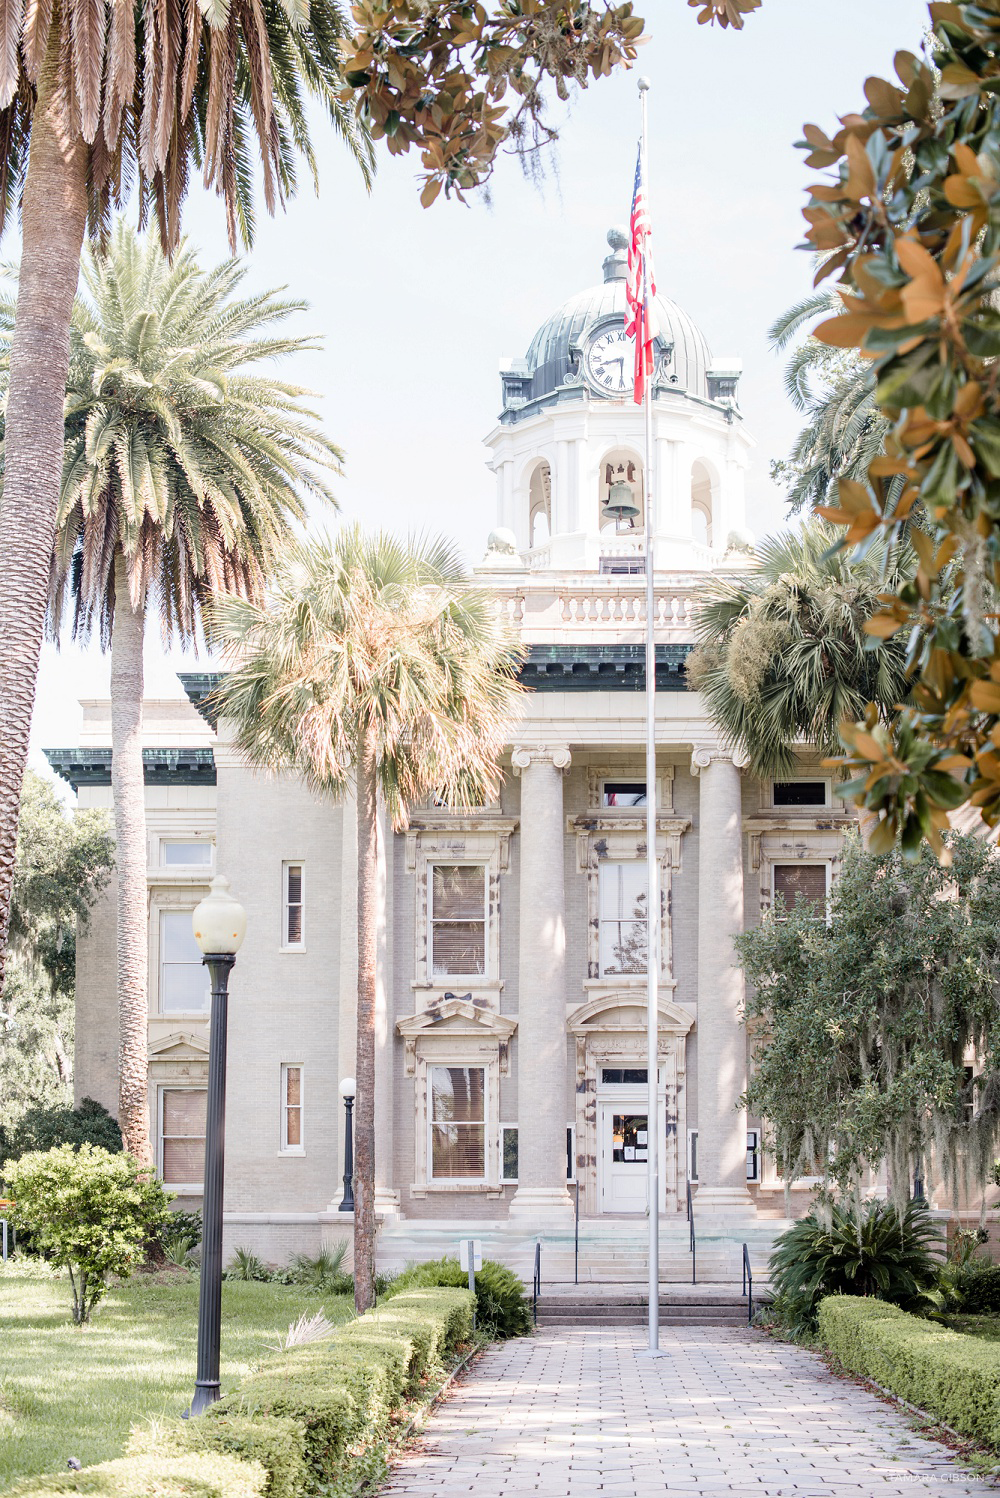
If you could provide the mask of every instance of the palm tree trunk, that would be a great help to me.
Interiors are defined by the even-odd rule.
[[[370,729],[359,734],[357,777],[358,867],[357,939],[358,945],[356,1077],[354,1180],[354,1274],[356,1311],[360,1314],[374,1304],[375,1246],[374,1192],[375,1188],[375,1008],[377,948],[377,808],[376,753],[374,735]]]
[[[125,1149],[144,1165],[151,1165],[148,1104],[148,965],[147,852],[142,741],[144,607],[133,608],[129,593],[125,560],[120,548],[115,557],[115,604],[111,651],[112,767],[117,873],[117,985],[119,1020],[119,1121]]]
[[[56,82],[60,30],[57,5],[51,28],[48,52],[39,82],[22,208],[23,242],[5,424],[5,467],[0,515],[0,785],[0,997],[3,987],[18,818],[43,632],[64,446],[64,401],[69,359],[71,314],[86,223],[88,150],[80,137],[71,133]]]

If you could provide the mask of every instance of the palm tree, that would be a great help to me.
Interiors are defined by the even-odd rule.
[[[775,482],[787,486],[787,506],[792,513],[837,502],[837,484],[840,478],[864,480],[871,462],[882,451],[889,423],[876,404],[872,364],[852,351],[839,350],[821,343],[809,334],[796,344],[785,369],[785,389],[790,401],[807,418],[787,459],[772,463],[771,474]],[[815,320],[844,310],[838,295],[823,289],[801,300],[778,318],[768,331],[772,348],[783,352]]]
[[[0,0],[0,231],[20,207],[22,242],[15,336],[11,345],[4,420],[5,478],[0,517],[0,912],[0,993],[2,988],[19,803],[43,632],[62,468],[64,401],[70,353],[70,326],[85,229],[107,231],[112,210],[134,194],[143,217],[156,216],[165,249],[176,248],[187,185],[195,173],[223,198],[231,245],[252,240],[255,161],[269,212],[294,192],[299,158],[316,178],[306,97],[319,103],[370,181],[372,157],[369,137],[343,94],[340,42],[350,31],[339,0],[282,0],[270,5],[244,0],[59,0],[25,5],[22,0]]]
[[[686,662],[689,687],[703,693],[714,721],[729,741],[746,747],[754,775],[789,775],[795,764],[795,745],[804,741],[831,755],[840,749],[839,724],[861,718],[871,701],[885,717],[910,693],[905,670],[906,643],[897,636],[879,643],[864,632],[864,624],[878,606],[878,594],[896,588],[898,578],[910,570],[910,553],[888,558],[873,551],[862,561],[849,561],[844,551],[835,549],[840,531],[816,518],[763,542],[754,571],[738,579],[719,577],[709,581],[695,621],[699,643]]]
[[[74,636],[86,638],[95,630],[111,653],[112,765],[118,881],[117,988],[119,1015],[119,1121],[127,1150],[148,1161],[146,837],[142,751],[143,643],[147,612],[158,615],[164,639],[197,644],[201,610],[217,590],[258,599],[276,557],[304,516],[306,496],[332,503],[324,475],[338,468],[340,451],[323,436],[300,388],[259,373],[260,362],[316,346],[309,340],[278,335],[273,327],[304,306],[267,292],[249,297],[239,295],[246,270],[234,260],[204,272],[184,241],[169,263],[152,233],[141,238],[118,222],[106,252],[88,251],[83,260],[83,288],[74,308],[64,430],[64,458],[48,619],[53,635],[70,615]]]
[[[445,540],[401,542],[383,533],[367,537],[355,526],[299,549],[282,563],[265,605],[221,596],[211,610],[212,637],[223,644],[233,667],[216,693],[221,714],[236,725],[235,742],[253,764],[272,769],[295,767],[318,792],[340,796],[351,783],[356,789],[358,832],[358,959],[354,1254],[356,1307],[360,1313],[372,1304],[374,1289],[374,1130],[377,840],[377,805],[380,795],[395,828],[405,827],[413,802],[434,791],[452,806],[480,804],[495,789],[505,733],[520,690],[515,673],[520,651],[501,625],[488,594],[470,588],[455,548]]]

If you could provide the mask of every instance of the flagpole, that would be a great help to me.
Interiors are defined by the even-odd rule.
[[[649,1244],[648,1255],[648,1354],[660,1356],[659,1262],[660,1128],[658,1101],[658,984],[661,956],[660,882],[657,850],[655,597],[654,576],[655,485],[652,432],[652,390],[656,369],[646,373],[644,385],[646,564],[645,569],[646,630],[645,649],[647,909],[647,1124]],[[648,127],[647,97],[651,85],[647,77],[638,78],[642,117],[641,146],[646,196],[646,211],[649,218]],[[648,252],[643,255],[643,301],[646,329],[650,326],[650,260]]]

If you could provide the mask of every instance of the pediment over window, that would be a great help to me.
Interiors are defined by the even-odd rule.
[[[483,1001],[451,996],[434,1003],[420,1013],[398,1021],[397,1028],[400,1034],[409,1039],[433,1034],[462,1035],[481,1037],[489,1035],[499,1040],[507,1041],[517,1028],[517,1021],[486,1008]]]
[[[200,1035],[186,1031],[168,1033],[148,1045],[148,1055],[151,1060],[162,1061],[205,1060],[209,1053],[209,1045]]]
[[[646,1031],[646,1006],[636,1002],[636,993],[627,991],[604,993],[592,998],[574,1010],[567,1020],[567,1028],[570,1034],[583,1038],[597,1034]],[[661,1034],[685,1036],[693,1028],[694,1018],[689,1012],[669,1000],[661,998],[658,1004],[658,1028]]]
[[[415,1076],[418,1059],[483,1064],[489,1057],[498,1066],[500,1075],[509,1075],[510,1040],[517,1027],[517,1021],[499,1014],[487,1007],[485,999],[448,995],[431,1003],[424,1011],[397,1021],[397,1029],[405,1043],[405,1070],[407,1075]]]

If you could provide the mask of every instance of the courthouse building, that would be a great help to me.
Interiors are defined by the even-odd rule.
[[[566,301],[538,330],[525,356],[501,365],[502,411],[486,441],[497,490],[496,526],[477,575],[526,644],[524,715],[511,734],[499,801],[469,814],[431,806],[414,810],[407,832],[383,831],[377,1032],[377,1200],[384,1263],[440,1251],[471,1230],[517,1262],[534,1239],[566,1244],[578,1203],[585,1245],[639,1245],[645,1239],[647,1130],[657,1127],[664,1152],[659,1203],[668,1243],[683,1230],[688,1182],[700,1221],[733,1242],[783,1215],[781,1183],[761,1146],[759,1123],[739,1110],[748,1056],[732,937],[760,917],[776,894],[824,896],[852,817],[833,796],[830,776],[806,756],[792,781],[755,780],[683,677],[695,609],[707,577],[752,565],[743,484],[753,445],[739,412],[739,362],[714,359],[693,319],[661,296],[653,406],[656,548],[658,858],[661,866],[658,1121],[647,1118],[645,975],[644,551],[646,491],[642,411],[631,399],[631,346],[624,341],[625,236],[612,230],[601,281]],[[295,777],[253,773],[205,706],[215,677],[183,676],[189,701],[147,702],[145,747],[149,846],[149,1099],[158,1166],[168,1186],[193,1203],[200,1196],[208,1038],[208,979],[191,933],[190,914],[215,870],[226,874],[249,917],[232,982],[226,1160],[227,1239],[277,1261],[344,1236],[342,1078],[353,1075],[356,1001],[356,832],[353,808],[318,799]],[[113,888],[78,944],[76,1091],[117,1108]],[[110,705],[86,702],[81,746],[48,754],[86,806],[110,806]]]

